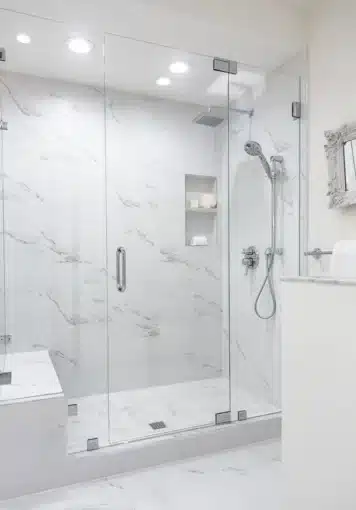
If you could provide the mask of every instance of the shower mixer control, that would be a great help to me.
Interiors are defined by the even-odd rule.
[[[247,275],[249,269],[253,270],[256,269],[259,263],[259,254],[256,247],[254,246],[250,246],[247,248],[242,250],[242,263],[244,267],[245,265],[245,275]]]

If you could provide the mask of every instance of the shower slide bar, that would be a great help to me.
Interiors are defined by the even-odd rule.
[[[322,256],[327,255],[332,255],[333,252],[331,251],[324,251],[319,248],[315,248],[311,251],[308,251],[304,252],[304,255],[307,256],[311,256],[317,260],[319,260]]]

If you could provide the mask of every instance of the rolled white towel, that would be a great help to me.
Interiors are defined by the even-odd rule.
[[[340,278],[356,278],[356,240],[341,240],[334,244],[333,253],[331,257],[330,270],[330,276]]]

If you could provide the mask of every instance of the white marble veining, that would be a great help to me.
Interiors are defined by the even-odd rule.
[[[268,78],[266,92],[254,101],[254,116],[232,120],[230,176],[226,148],[226,124],[214,130],[191,122],[201,110],[200,106],[163,100],[109,90],[105,99],[102,91],[91,87],[11,73],[2,76],[2,110],[11,128],[4,135],[3,178],[6,219],[4,236],[7,274],[7,329],[13,338],[12,350],[17,351],[49,349],[66,397],[82,400],[88,428],[81,423],[71,445],[81,443],[110,421],[111,432],[117,428],[119,438],[131,435],[121,430],[122,402],[147,388],[148,396],[159,387],[171,387],[164,399],[162,415],[174,396],[178,407],[174,428],[205,424],[208,415],[220,412],[220,407],[208,404],[202,415],[186,420],[191,412],[190,395],[176,395],[171,386],[227,376],[232,351],[233,412],[245,407],[249,415],[280,408],[278,320],[262,321],[254,315],[253,302],[264,274],[263,252],[268,245],[269,183],[256,162],[249,163],[242,147],[247,138],[257,138],[268,156],[278,154],[285,158],[285,172],[279,184],[278,241],[286,255],[276,263],[275,281],[286,266],[292,271],[296,264],[298,222],[297,125],[290,120],[290,101],[295,99],[296,80],[276,72]],[[199,250],[185,245],[184,181],[186,173],[216,177],[218,190],[217,243]],[[240,258],[241,248],[256,243],[261,254],[261,264],[253,277],[244,277]],[[127,292],[119,293],[116,287],[116,248],[123,245],[127,252]],[[138,398],[144,410],[134,409],[140,418],[129,423],[136,436],[146,436],[149,413],[142,399]],[[227,214],[231,217],[231,274],[228,267],[226,224]],[[226,194],[230,178],[231,210],[227,210]],[[105,410],[105,395],[109,388],[112,398]],[[229,346],[229,308],[231,312],[231,350]],[[239,403],[244,392],[248,397],[246,406]],[[261,304],[268,306],[269,298],[265,296]],[[217,398],[213,391],[205,400]],[[103,125],[106,120],[106,147]]]
[[[95,395],[78,399],[70,399],[69,404],[78,404],[78,415],[68,418],[68,452],[85,451],[87,438],[98,437],[100,446],[106,446],[112,443],[121,443],[185,429],[214,424],[216,413],[224,412],[230,410],[229,393],[229,383],[227,378],[219,378],[161,386],[140,389],[99,395]],[[241,389],[234,392],[234,401],[232,407],[236,409],[247,409],[249,417],[259,416],[279,411],[278,409]],[[155,431],[151,428],[149,423],[164,421],[167,428]]]
[[[53,367],[48,351],[40,351],[13,353],[3,357],[2,367],[4,371],[12,373],[12,383],[8,385],[0,386],[0,405],[3,403],[9,403],[14,400],[21,400],[36,399],[53,395],[63,395],[61,386],[56,373]]]
[[[118,391],[218,377],[226,370],[222,358],[222,343],[228,341],[222,330],[220,245],[216,243],[201,250],[185,246],[185,213],[184,190],[185,174],[211,175],[219,180],[222,171],[215,145],[216,131],[191,122],[200,110],[200,106],[112,91],[108,91],[106,117],[103,91],[92,87],[8,72],[1,76],[2,113],[11,127],[4,136],[2,175],[5,201],[6,301],[7,329],[13,340],[11,348],[14,352],[49,349],[66,396],[77,397],[105,393],[109,376],[111,391]],[[127,291],[123,294],[116,289],[116,248],[123,245],[127,252]],[[1,329],[5,318],[0,315]]]
[[[257,98],[245,96],[248,106],[254,108],[254,115],[250,117],[233,114],[231,119],[232,129],[230,145],[231,160],[230,183],[230,234],[231,248],[230,261],[231,325],[232,385],[233,391],[241,387],[261,401],[280,407],[281,394],[280,381],[280,294],[279,277],[286,273],[298,273],[299,237],[299,161],[298,156],[299,124],[291,118],[290,105],[299,96],[299,82],[294,73],[284,73],[282,68],[267,75],[265,90]],[[258,159],[248,156],[244,150],[244,144],[249,140],[259,141],[268,162],[271,156],[283,156],[281,175],[276,179],[277,193],[277,248],[283,250],[283,254],[276,256],[273,275],[277,301],[277,313],[272,319],[262,320],[254,313],[254,304],[266,273],[265,251],[270,245],[271,185]],[[242,250],[254,245],[259,252],[260,260],[257,268],[245,275],[245,267],[241,264]],[[266,316],[271,310],[272,304],[270,294],[266,285],[259,303],[259,310]]]
[[[223,453],[165,466],[79,485],[66,487],[51,491],[11,500],[0,503],[0,510],[82,510],[97,510],[101,509],[112,510],[194,510],[202,508],[209,510],[220,508],[235,508],[239,510],[274,510],[280,506],[282,490],[280,452],[279,442],[265,442]]]

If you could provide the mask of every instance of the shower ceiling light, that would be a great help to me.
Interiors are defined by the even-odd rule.
[[[170,78],[166,77],[161,77],[156,80],[156,84],[160,86],[168,86],[172,83],[171,82]]]
[[[72,51],[79,54],[88,54],[93,48],[93,43],[83,38],[73,38],[68,41],[68,48]]]
[[[24,33],[19,33],[16,38],[18,42],[23,44],[27,44],[31,43],[31,37],[28,35]]]
[[[187,72],[188,72],[189,68],[188,64],[184,62],[180,61],[179,61],[172,63],[169,67],[170,72],[174,74],[183,74]]]

